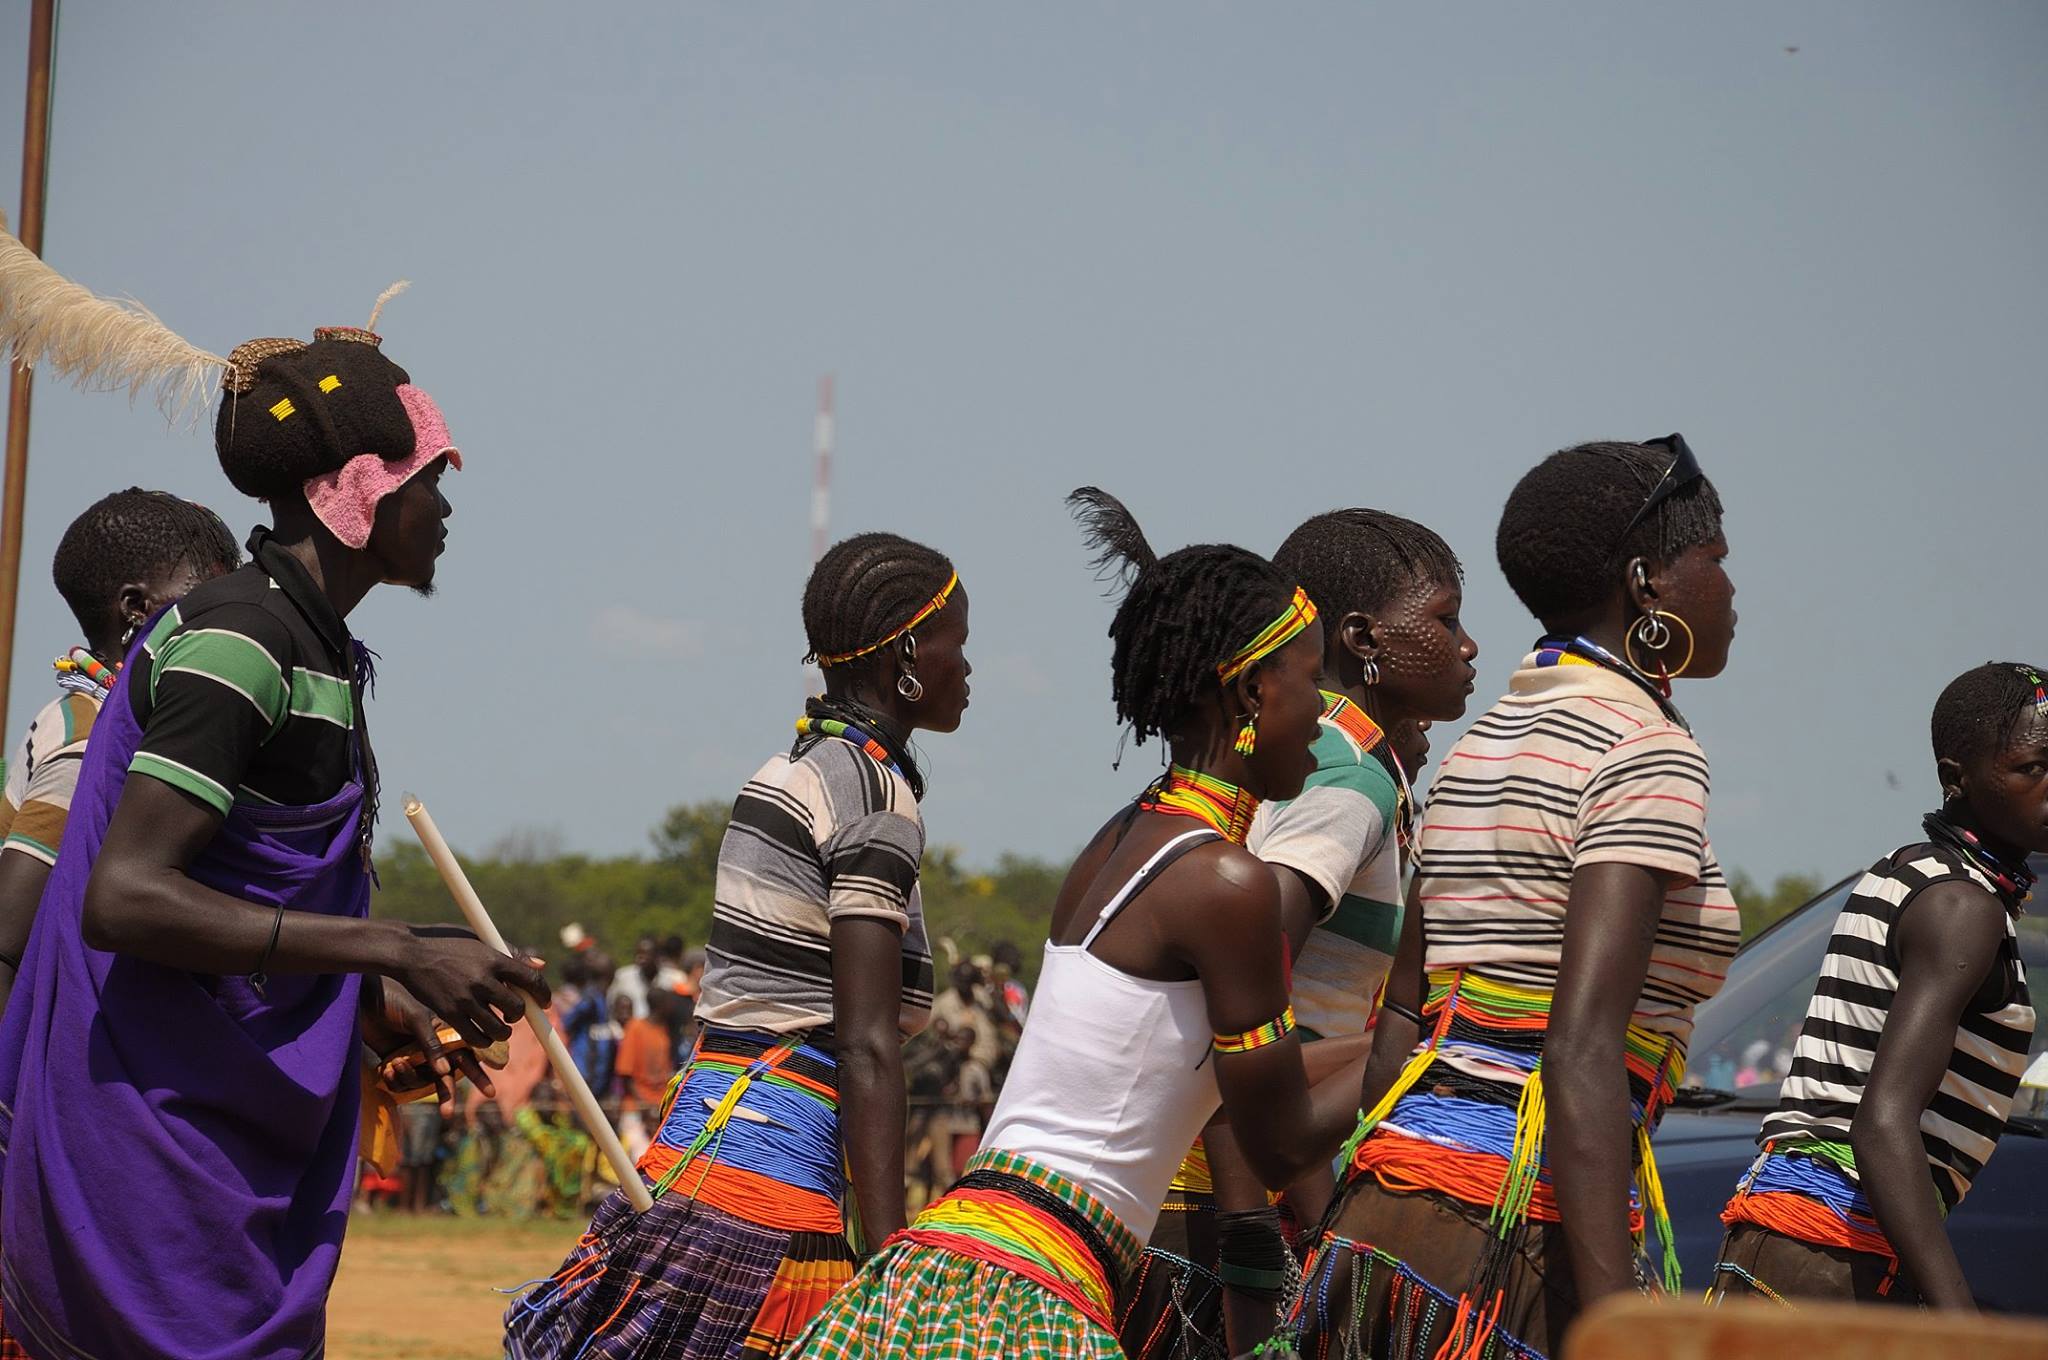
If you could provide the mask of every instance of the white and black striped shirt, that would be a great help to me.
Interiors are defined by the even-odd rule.
[[[904,778],[846,740],[819,736],[769,760],[740,791],[718,857],[712,925],[697,1017],[709,1025],[779,1034],[830,1029],[833,1021],[831,925],[841,917],[866,916],[889,920],[903,932],[900,1027],[907,1037],[925,1027],[933,1001],[933,968],[917,885],[925,838],[916,799]]]
[[[1763,1124],[1758,1141],[1809,1139],[1846,1143],[1874,1061],[1876,1049],[1899,985],[1898,960],[1890,936],[1899,918],[1921,890],[1935,883],[1964,879],[1992,892],[1990,881],[1956,851],[1933,845],[1916,845],[1900,851],[1873,866],[1856,885],[1840,912],[1776,1110]],[[2035,1020],[2010,912],[1997,967],[2007,980],[1996,1008],[1963,1014],[1944,1078],[1919,1123],[1935,1185],[1948,1206],[1959,1201],[1996,1146],[2027,1061]]]

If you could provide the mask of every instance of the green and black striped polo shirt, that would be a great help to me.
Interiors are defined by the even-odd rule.
[[[177,787],[226,815],[234,803],[312,806],[335,796],[354,773],[350,737],[358,718],[351,685],[353,650],[346,624],[301,564],[258,529],[250,541],[252,563],[198,587],[158,619],[145,640],[143,652],[116,692],[128,699],[144,735],[129,768]]]

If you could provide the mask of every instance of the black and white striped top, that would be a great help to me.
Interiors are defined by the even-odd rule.
[[[697,1017],[710,1025],[777,1034],[828,1030],[833,1022],[832,923],[847,916],[871,917],[890,922],[902,932],[900,1027],[906,1037],[925,1028],[933,1002],[934,975],[917,886],[925,838],[916,798],[904,777],[844,739],[818,736],[770,759],[739,792],[719,853],[711,931]]]
[[[1758,1141],[1812,1138],[1846,1144],[1899,982],[1891,931],[1908,904],[1927,886],[1961,877],[1993,892],[1987,878],[1955,851],[1935,845],[1915,845],[1882,859],[1857,883],[1839,915],[1775,1113],[1764,1121]],[[2036,1025],[2011,913],[1997,966],[2009,980],[1995,1009],[1963,1014],[1944,1079],[1919,1124],[1935,1184],[1947,1206],[1957,1204],[1993,1151],[2011,1108]]]

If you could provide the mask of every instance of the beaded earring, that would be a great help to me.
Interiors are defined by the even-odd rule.
[[[1248,757],[1254,753],[1256,745],[1256,731],[1257,715],[1253,713],[1246,716],[1243,724],[1239,730],[1234,745],[1235,752]]]

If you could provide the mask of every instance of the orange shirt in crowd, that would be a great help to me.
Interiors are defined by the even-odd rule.
[[[665,1024],[648,1017],[636,1017],[627,1022],[616,1060],[616,1070],[623,1084],[627,1107],[652,1112],[659,1108],[674,1070],[674,1056],[671,1038]]]

